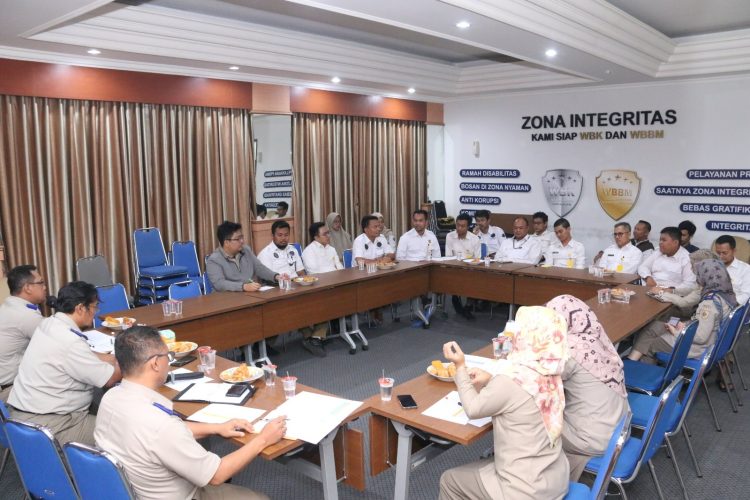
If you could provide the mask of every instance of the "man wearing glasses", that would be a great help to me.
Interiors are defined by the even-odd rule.
[[[11,295],[0,305],[0,401],[6,401],[17,374],[19,365],[33,333],[38,325],[43,319],[39,306],[45,302],[47,295],[46,284],[34,265],[23,265],[12,268],[7,277],[8,284]]]
[[[600,251],[593,262],[608,271],[627,273],[636,273],[644,254],[635,246],[631,242],[631,227],[629,223],[623,222],[615,224],[613,235],[615,243],[603,251]]]
[[[209,257],[206,262],[206,271],[213,288],[218,291],[257,291],[261,285],[258,280],[262,279],[273,282],[278,280],[280,275],[267,268],[254,254],[248,245],[245,245],[241,225],[234,222],[225,221],[217,227],[217,236],[220,246]]]
[[[220,424],[209,424],[183,421],[172,408],[172,402],[158,392],[169,372],[169,361],[172,356],[156,330],[150,327],[137,326],[118,334],[115,344],[116,357],[123,373],[122,383],[105,394],[99,408],[94,436],[97,446],[112,454],[122,463],[138,499],[266,499],[266,496],[225,482],[259,455],[263,449],[279,441],[286,430],[285,418],[281,417],[269,422],[260,433],[238,449],[222,458],[208,451],[195,440],[213,435],[219,435],[226,438],[241,437],[253,431],[251,423],[243,419],[233,419]]]

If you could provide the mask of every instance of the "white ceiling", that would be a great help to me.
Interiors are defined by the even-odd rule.
[[[436,101],[458,100],[513,91],[574,86],[622,84],[750,72],[750,0],[609,0],[302,0],[26,0],[5,4],[0,21],[0,57],[314,87]],[[454,24],[462,19],[472,23],[468,30],[459,30]],[[557,49],[558,56],[551,60],[543,54],[550,48]],[[103,51],[98,57],[86,54],[89,47]],[[341,84],[330,83],[333,75],[341,77]],[[407,87],[416,87],[416,94],[406,94]],[[241,66],[239,71],[229,71],[229,65]]]

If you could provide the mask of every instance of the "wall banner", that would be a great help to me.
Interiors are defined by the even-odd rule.
[[[639,195],[641,182],[636,173],[636,172],[628,170],[603,170],[596,178],[596,191],[600,206],[613,220],[618,220],[630,212],[635,205]]]
[[[459,173],[460,177],[467,178],[516,178],[520,177],[520,171],[516,169],[507,170],[495,169],[461,169]]]
[[[554,170],[548,170],[542,178],[542,187],[549,206],[559,217],[563,217],[572,211],[578,202],[581,196],[583,180],[579,171],[567,169],[556,169]]]
[[[496,206],[501,204],[501,199],[498,197],[471,196],[470,196],[461,196],[459,199],[460,203],[464,204],[483,205],[491,205]]]

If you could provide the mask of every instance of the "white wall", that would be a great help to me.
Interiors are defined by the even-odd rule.
[[[615,221],[604,212],[597,199],[595,181],[601,170],[620,169],[636,171],[641,180],[640,195],[633,209],[620,220],[633,224],[639,219],[649,220],[653,227],[650,240],[657,242],[660,228],[689,218],[699,227],[693,242],[700,247],[706,247],[724,231],[715,232],[705,229],[708,219],[750,223],[750,215],[738,215],[685,213],[679,211],[682,202],[750,204],[750,197],[719,198],[686,196],[657,196],[653,189],[658,185],[701,186],[738,186],[750,188],[750,180],[695,180],[685,177],[689,169],[750,169],[750,77],[737,77],[720,80],[691,81],[613,88],[604,88],[507,95],[502,97],[447,103],[445,107],[445,145],[446,149],[445,200],[449,214],[457,214],[460,209],[488,208],[495,212],[533,213],[538,210],[546,211],[552,222],[557,218],[546,201],[541,179],[549,169],[577,169],[583,177],[583,190],[577,206],[566,216],[571,223],[574,237],[586,245],[588,258],[611,242],[612,227]],[[522,130],[522,116],[582,113],[669,109],[677,110],[677,121],[674,125],[592,128],[571,127],[564,129],[538,130]],[[468,206],[459,204],[459,196],[475,194],[459,191],[459,183],[468,180],[491,182],[514,182],[531,184],[531,193],[474,193],[478,195],[499,196],[502,201],[499,207]],[[665,138],[616,140],[531,142],[531,134],[541,132],[566,132],[663,129]],[[461,179],[458,171],[468,169],[517,169],[522,173],[518,179]],[[472,153],[472,143],[480,140],[481,155],[476,159]],[[750,233],[726,231],[726,233],[748,237]]]

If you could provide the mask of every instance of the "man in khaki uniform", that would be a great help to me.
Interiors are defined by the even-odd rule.
[[[33,333],[38,325],[43,319],[39,307],[46,299],[47,291],[46,284],[34,265],[22,265],[12,269],[8,275],[8,286],[11,294],[0,306],[0,401],[6,402],[17,373],[19,365]]]
[[[287,428],[283,417],[274,420],[244,446],[224,457],[220,457],[204,449],[196,440],[214,434],[226,437],[238,437],[252,431],[252,425],[246,420],[234,419],[222,424],[208,424],[182,421],[172,409],[172,402],[157,392],[167,377],[170,356],[156,329],[138,326],[119,334],[115,344],[116,357],[124,375],[122,383],[105,394],[100,406],[94,435],[97,445],[115,456],[122,464],[138,498],[143,500],[154,499],[266,499],[266,496],[225,482],[255,458],[264,448],[279,441]]]
[[[113,355],[97,355],[89,348],[86,335],[80,331],[90,326],[97,311],[98,299],[95,286],[82,282],[73,282],[64,286],[57,297],[50,300],[57,313],[41,322],[34,333],[19,367],[18,373],[8,399],[9,410],[12,418],[47,426],[61,443],[76,441],[92,444],[95,419],[89,412],[95,388],[113,385],[120,377],[119,369],[115,365]]]

